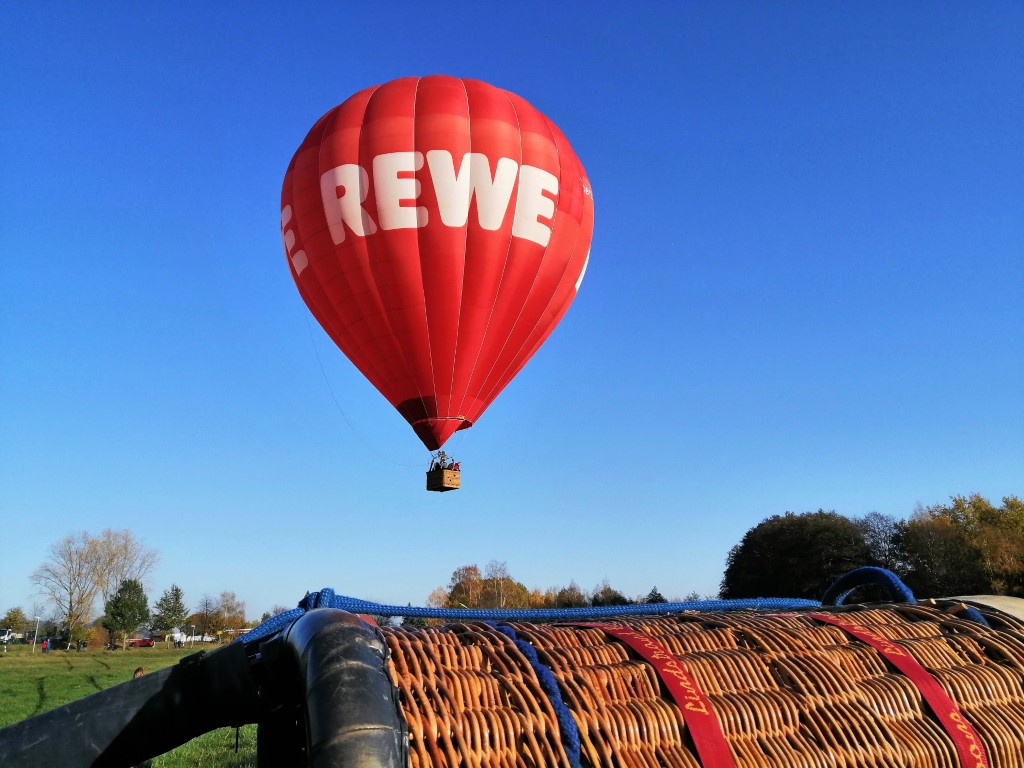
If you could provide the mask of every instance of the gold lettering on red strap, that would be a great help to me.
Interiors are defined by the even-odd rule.
[[[977,768],[989,768],[985,750],[975,729],[963,716],[956,704],[949,696],[936,678],[902,647],[869,628],[854,623],[842,615],[813,613],[808,616],[818,621],[839,627],[855,638],[873,647],[891,664],[906,676],[919,690],[923,698],[953,742],[963,766],[973,766]]]
[[[641,631],[618,625],[578,623],[570,625],[599,629],[626,644],[653,666],[680,711],[693,739],[699,759],[705,768],[736,768],[736,763],[711,702],[706,696],[683,662],[679,659],[658,639]]]

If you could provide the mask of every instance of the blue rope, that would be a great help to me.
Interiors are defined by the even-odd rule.
[[[972,606],[966,604],[962,604],[962,609],[953,612],[954,615],[962,615],[969,620],[981,624],[986,627],[991,627],[991,625],[980,611]]]
[[[562,698],[561,692],[556,679],[550,669],[540,660],[536,651],[530,643],[519,638],[516,632],[511,627],[487,621],[487,624],[510,638],[527,659],[537,675],[541,686],[553,707],[560,730],[560,737],[571,768],[581,768],[580,756],[581,750],[581,742],[578,729],[569,709]]]
[[[489,621],[534,622],[575,621],[635,615],[665,615],[687,611],[710,612],[725,612],[745,610],[790,610],[821,606],[819,602],[801,599],[765,598],[722,600],[717,599],[670,603],[652,603],[574,608],[536,609],[458,609],[400,606],[376,603],[338,595],[330,587],[320,591],[307,594],[297,608],[273,617],[238,639],[242,642],[249,642],[265,638],[282,629],[309,610],[326,607],[339,609],[356,614],[369,614],[388,617],[396,616],[453,621]]]
[[[906,586],[896,574],[886,569],[872,566],[857,568],[839,577],[825,593],[822,598],[822,606],[841,606],[846,598],[857,588],[868,585],[875,585],[883,587],[892,601],[897,602],[902,602],[914,605],[917,601],[910,589]]]

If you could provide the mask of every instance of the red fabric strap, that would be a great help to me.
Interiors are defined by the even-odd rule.
[[[953,741],[963,768],[990,768],[984,747],[975,729],[963,716],[957,705],[949,696],[935,677],[904,649],[899,645],[868,628],[853,623],[843,616],[811,613],[810,618],[838,627],[878,651],[886,661],[901,672],[916,686],[941,725]]]
[[[579,623],[571,626],[599,629],[624,643],[653,666],[681,713],[693,740],[697,755],[703,768],[735,768],[736,763],[711,702],[703,692],[684,664],[656,637],[624,626],[607,624]]]

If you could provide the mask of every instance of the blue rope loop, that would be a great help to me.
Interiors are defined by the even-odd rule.
[[[317,592],[307,593],[305,597],[300,601],[298,607],[306,611],[324,607],[331,607],[335,599],[335,594],[334,590],[328,587]]]
[[[872,566],[865,566],[841,575],[823,595],[821,605],[826,606],[841,606],[849,595],[859,587],[873,585],[884,587],[891,601],[916,605],[917,601],[912,592],[895,573],[883,568]]]
[[[510,638],[527,659],[537,675],[540,685],[551,703],[555,713],[559,728],[561,741],[571,768],[581,768],[581,741],[577,726],[569,708],[563,700],[560,687],[553,673],[540,659],[534,647],[528,642],[520,638],[513,628],[493,622],[484,623]]]

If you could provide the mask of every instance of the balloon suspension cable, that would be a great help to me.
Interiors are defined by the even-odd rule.
[[[367,450],[380,459],[396,466],[407,467],[414,467],[418,465],[397,461],[383,454],[370,444],[347,416],[338,399],[331,384],[317,346],[308,313],[304,317],[308,330],[312,346],[327,388],[338,410],[346,424]]]

